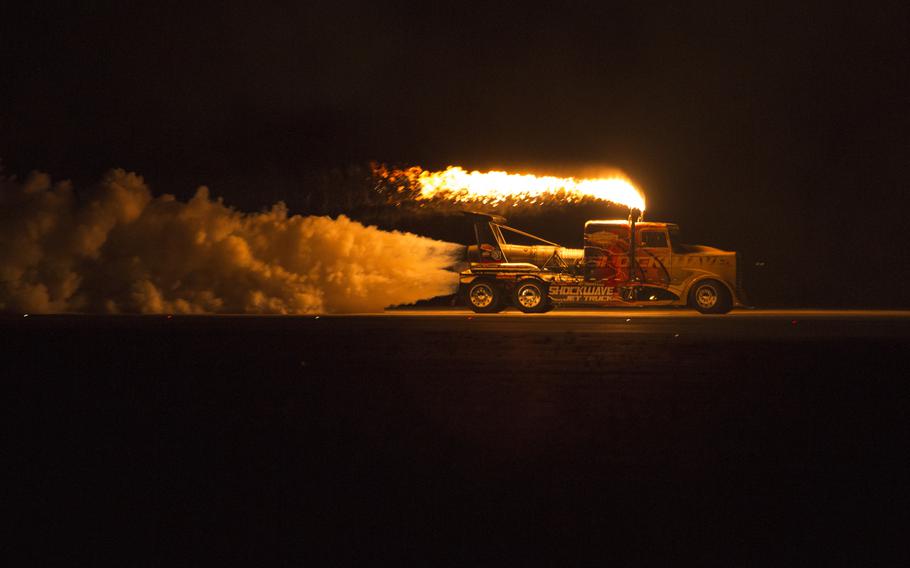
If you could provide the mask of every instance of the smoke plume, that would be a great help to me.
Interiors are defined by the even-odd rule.
[[[262,313],[287,314],[365,312],[455,292],[458,276],[449,270],[461,246],[406,233],[383,231],[340,216],[336,218],[291,216],[282,202],[261,213],[242,213],[209,198],[208,188],[201,187],[187,203],[167,194],[154,198],[140,176],[113,169],[88,194],[77,196],[69,182],[52,183],[48,175],[34,172],[26,180],[0,179],[0,311],[37,312],[163,313]]]

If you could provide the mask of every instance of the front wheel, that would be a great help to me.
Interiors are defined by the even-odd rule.
[[[543,313],[550,309],[551,303],[547,294],[547,287],[543,283],[536,281],[525,281],[519,283],[515,288],[513,295],[513,303],[519,310],[525,313]]]
[[[732,299],[730,293],[724,285],[715,280],[705,280],[694,285],[690,291],[689,296],[689,305],[701,313],[706,314],[723,314],[729,312],[732,307]]]
[[[503,310],[503,292],[498,286],[486,281],[479,281],[469,285],[467,291],[467,297],[468,303],[474,312],[479,313],[495,313]]]

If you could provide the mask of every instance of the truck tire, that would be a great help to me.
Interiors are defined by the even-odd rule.
[[[513,292],[513,304],[521,311],[525,313],[542,313],[550,310],[551,304],[549,299],[546,285],[541,282],[534,280],[526,280],[518,283]]]
[[[701,281],[692,286],[689,293],[688,300],[689,306],[704,314],[723,314],[729,312],[732,306],[732,299],[730,294],[726,287],[718,281],[709,279]]]
[[[495,313],[501,311],[504,306],[502,289],[491,282],[483,280],[471,283],[467,288],[466,297],[468,303],[473,311],[477,313]]]

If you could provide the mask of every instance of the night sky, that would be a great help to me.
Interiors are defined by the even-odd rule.
[[[657,4],[584,2],[538,9],[518,4],[350,3],[200,3],[77,2],[65,9],[30,3],[0,9],[0,155],[6,175],[24,175],[35,168],[86,185],[113,166],[138,171],[158,191],[187,196],[202,183],[238,207],[257,209],[283,196],[273,188],[303,185],[315,174],[375,160],[398,165],[494,167],[540,171],[607,165],[620,167],[641,185],[649,201],[648,219],[680,222],[690,241],[736,250],[767,264],[752,277],[766,305],[910,306],[910,241],[905,232],[910,174],[910,98],[908,94],[908,9],[904,2],[766,7],[758,3]]]

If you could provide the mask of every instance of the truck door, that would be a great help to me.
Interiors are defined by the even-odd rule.
[[[585,280],[602,282],[609,286],[617,286],[629,280],[629,229],[628,225],[589,222],[585,227],[584,255],[585,267]]]
[[[644,283],[665,285],[670,285],[671,254],[667,232],[664,228],[643,227],[636,230],[638,239],[636,243],[636,262],[641,271],[640,277]]]

